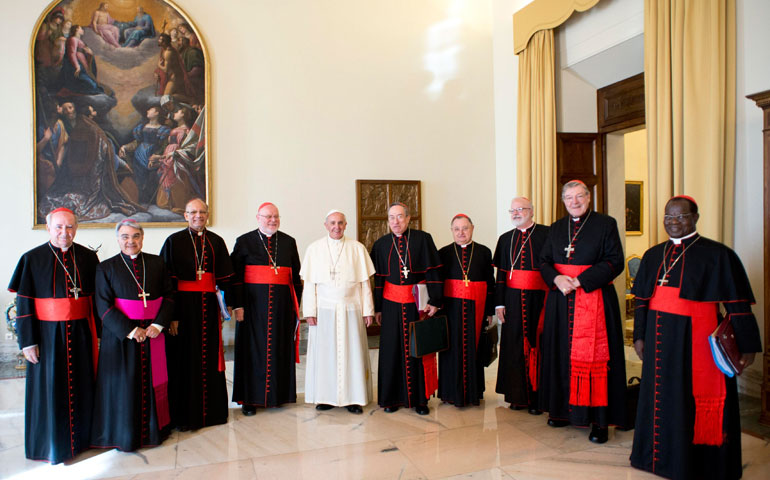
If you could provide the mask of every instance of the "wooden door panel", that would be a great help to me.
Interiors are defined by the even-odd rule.
[[[606,213],[606,201],[604,194],[604,185],[605,167],[603,159],[603,148],[602,135],[598,133],[557,133],[557,219],[567,214],[561,199],[561,189],[564,184],[572,180],[580,180],[584,182],[591,192],[592,200],[592,207],[596,212]]]

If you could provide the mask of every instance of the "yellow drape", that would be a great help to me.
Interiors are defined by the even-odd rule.
[[[556,126],[554,72],[555,65],[553,29],[540,30],[532,36],[527,47],[519,55],[517,131],[517,186],[519,194],[527,197],[535,204],[537,222],[549,225],[554,221],[556,213],[555,175]]]
[[[709,237],[731,245],[733,238],[734,179],[735,171],[735,0],[645,0],[645,83],[646,123],[648,135],[650,217],[651,239],[653,243],[667,239],[661,223],[666,201],[674,194],[688,194],[697,200],[701,214],[697,231]]]

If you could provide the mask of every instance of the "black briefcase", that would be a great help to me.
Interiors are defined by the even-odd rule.
[[[490,366],[498,357],[499,332],[496,322],[492,325],[485,325],[481,330],[478,345],[478,361],[485,367]]]
[[[620,430],[627,431],[635,428],[635,422],[639,398],[640,388],[640,383],[641,379],[636,376],[632,376],[628,381],[626,393],[626,414],[625,425],[616,427]]]
[[[420,358],[427,355],[446,350],[449,348],[448,339],[448,329],[447,316],[439,316],[427,317],[409,324],[409,354],[413,357]]]

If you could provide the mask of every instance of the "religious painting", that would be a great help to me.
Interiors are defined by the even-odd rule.
[[[172,2],[161,0],[63,0],[53,2],[41,15],[34,29],[31,44],[34,126],[34,227],[43,227],[47,213],[60,206],[74,210],[82,227],[109,227],[130,216],[146,226],[175,226],[184,224],[183,211],[188,199],[198,197],[210,203],[210,161],[207,143],[210,133],[208,103],[210,88],[208,55],[195,23]]]
[[[625,231],[626,235],[642,235],[643,231],[643,182],[639,181],[625,181],[625,211],[626,223]]]

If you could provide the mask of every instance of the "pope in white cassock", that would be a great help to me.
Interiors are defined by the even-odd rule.
[[[300,272],[304,285],[302,297],[302,312],[309,326],[307,361],[305,381],[305,403],[316,403],[316,410],[327,410],[337,406],[344,406],[352,413],[361,413],[372,397],[372,384],[366,331],[365,327],[371,325],[374,314],[374,305],[369,279],[375,272],[371,259],[363,244],[343,235],[347,224],[344,213],[332,209],[327,215],[324,225],[329,235],[312,243],[307,249]]]

